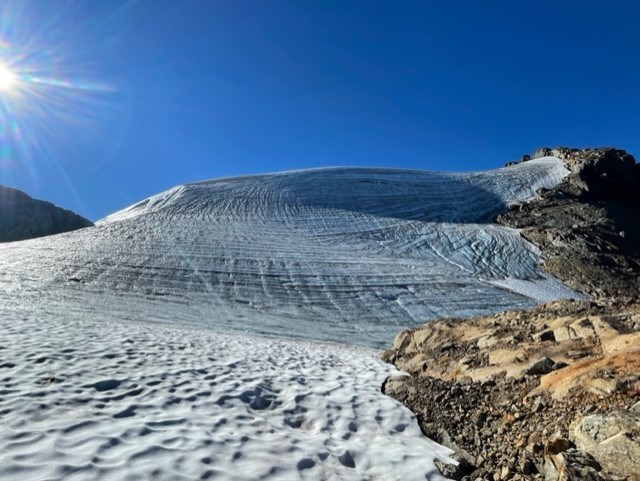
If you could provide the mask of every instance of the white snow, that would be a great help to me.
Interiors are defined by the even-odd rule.
[[[395,370],[379,361],[375,350],[328,343],[294,342],[281,339],[219,334],[213,331],[131,323],[125,326],[93,320],[1,317],[0,324],[2,335],[0,354],[0,478],[4,481],[63,480],[67,481],[148,480],[406,480],[443,479],[435,469],[434,458],[447,462],[449,451],[422,436],[413,414],[379,391],[383,380]]]

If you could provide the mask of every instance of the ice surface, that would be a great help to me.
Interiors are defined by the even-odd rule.
[[[175,187],[103,219],[98,226],[71,234],[0,246],[0,294],[9,295],[10,303],[33,307],[34,312],[96,313],[103,317],[202,324],[220,329],[247,329],[253,332],[341,341],[381,347],[388,345],[401,328],[418,325],[436,317],[481,315],[511,308],[525,308],[552,298],[573,297],[577,294],[538,270],[539,253],[514,230],[490,223],[491,218],[510,204],[534,197],[538,188],[556,185],[567,173],[561,160],[548,157],[493,171],[467,174],[380,169],[342,168],[312,170],[214,180]]]
[[[514,231],[488,222],[509,204],[534,197],[537,189],[556,185],[567,173],[559,159],[545,158],[488,173],[454,174],[377,169],[327,169],[225,179],[179,186],[107,217],[95,227],[66,234],[0,246],[0,480],[261,480],[395,480],[440,479],[433,461],[446,461],[449,451],[424,438],[410,412],[380,392],[383,379],[394,370],[377,359],[375,350],[352,345],[387,346],[399,330],[441,316],[465,316],[527,306],[554,298],[573,297],[577,294],[538,270],[539,252]],[[285,340],[257,333],[339,341],[345,344]]]
[[[132,323],[123,328],[122,324],[45,317],[41,319],[1,317],[0,326],[2,334],[0,356],[0,479],[4,481],[62,480],[66,481],[153,480],[405,480],[443,479],[435,468],[434,459],[448,460],[449,451],[424,437],[411,413],[379,390],[384,378],[394,370],[380,362],[372,350],[337,344],[300,342],[250,336],[226,335],[211,331]]]

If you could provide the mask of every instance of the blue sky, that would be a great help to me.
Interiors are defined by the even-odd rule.
[[[497,167],[540,146],[616,146],[640,156],[640,5],[635,1],[485,1],[351,1],[77,0],[9,0],[0,7],[0,61],[12,68],[23,86],[19,94],[5,91],[0,113],[0,184],[12,186],[96,220],[138,200],[184,182],[240,174],[337,165],[378,166],[434,170],[479,170]]]

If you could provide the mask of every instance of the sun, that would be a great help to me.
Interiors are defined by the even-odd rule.
[[[8,67],[4,64],[0,63],[0,92],[5,92],[9,93],[15,88],[17,81],[17,77],[15,73]]]

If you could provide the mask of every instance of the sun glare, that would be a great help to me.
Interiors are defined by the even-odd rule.
[[[30,178],[35,186],[51,180],[43,176],[55,172],[56,178],[79,200],[67,171],[70,166],[82,166],[87,158],[97,166],[111,159],[119,147],[129,123],[131,108],[129,93],[110,81],[116,75],[109,69],[119,53],[119,28],[126,20],[113,12],[114,23],[105,19],[96,31],[94,14],[89,15],[86,21],[75,22],[91,8],[85,7],[83,2],[64,2],[70,8],[59,9],[46,2],[27,2],[23,0],[0,0],[0,184],[12,183],[14,179]]]
[[[10,70],[6,65],[0,63],[0,92],[9,92],[15,87],[17,80],[16,74]]]

